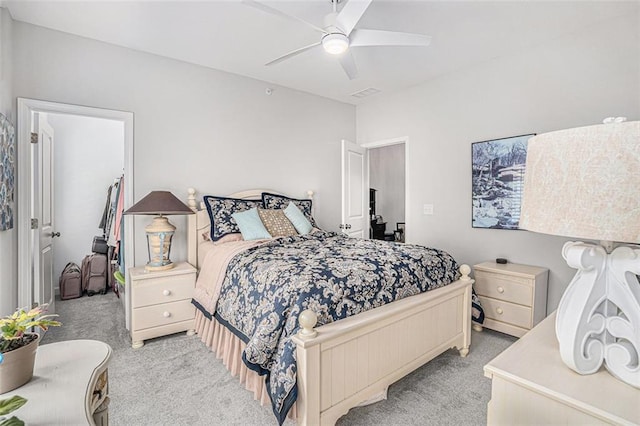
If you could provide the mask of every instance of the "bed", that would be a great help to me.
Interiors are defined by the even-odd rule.
[[[398,250],[408,251],[406,258],[415,260],[423,255],[413,251],[411,245],[350,239],[337,234],[318,231],[302,236],[282,237],[266,243],[235,241],[213,245],[209,212],[196,202],[194,189],[189,189],[188,205],[197,213],[189,217],[188,260],[199,269],[199,276],[193,303],[196,307],[196,331],[204,343],[222,359],[227,369],[243,383],[263,405],[271,405],[279,422],[283,422],[287,414],[301,424],[333,424],[351,408],[384,395],[389,385],[450,348],[457,348],[463,357],[469,353],[471,325],[472,283],[469,266],[463,265],[453,273],[438,266],[433,267],[442,277],[425,279],[438,288],[416,294],[413,290],[403,289],[409,294],[377,295],[375,299],[386,299],[390,302],[382,305],[365,300],[343,307],[328,314],[325,303],[310,303],[308,296],[301,305],[288,305],[280,300],[291,300],[290,294],[274,287],[268,298],[278,309],[263,316],[261,322],[233,318],[230,312],[243,311],[258,318],[265,302],[256,302],[254,296],[230,286],[229,282],[256,281],[273,272],[265,259],[282,259],[282,264],[297,258],[299,245],[317,255],[315,261],[289,262],[286,266],[295,273],[278,273],[290,280],[286,285],[307,289],[308,282],[294,277],[307,277],[307,266],[320,275],[316,261],[326,258],[320,251],[333,249],[334,245],[358,246],[360,250],[374,251],[367,244],[386,244],[386,257],[398,256]],[[266,190],[251,190],[229,195],[230,200],[258,200]],[[450,264],[446,253],[431,249],[428,262],[436,258]],[[269,327],[270,323],[283,323],[283,330],[276,332]],[[348,253],[336,248],[339,258],[348,260]],[[252,328],[258,337],[245,332]],[[294,360],[293,368],[284,362]],[[325,287],[318,297],[328,293]]]

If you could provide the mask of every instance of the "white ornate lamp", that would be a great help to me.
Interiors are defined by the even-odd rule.
[[[165,215],[182,215],[194,213],[191,209],[178,199],[169,191],[153,191],[127,210],[123,214],[142,215],[152,215],[156,216],[150,224],[145,229],[147,236],[149,260],[145,267],[146,271],[154,271],[170,269],[175,266],[170,259],[170,253],[172,238],[176,228],[168,220]]]
[[[640,285],[636,276],[640,273],[640,246],[628,245],[640,243],[640,121],[626,122],[621,119],[606,119],[605,124],[559,131],[539,135],[529,139],[520,227],[532,231],[591,240],[600,240],[600,244],[580,242],[568,242],[564,245],[562,253],[569,266],[578,270],[562,297],[557,311],[556,331],[562,361],[579,374],[594,374],[603,364],[612,375],[632,386],[640,387]]]

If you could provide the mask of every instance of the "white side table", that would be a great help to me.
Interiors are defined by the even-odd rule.
[[[562,362],[555,333],[555,313],[553,313],[484,367],[485,376],[492,379],[492,393],[488,408],[487,425],[640,425],[640,390],[618,380],[602,368],[597,373],[590,375],[578,375]]]
[[[539,267],[512,263],[500,264],[493,262],[484,262],[474,266],[475,282],[474,288],[484,309],[485,317],[484,327],[519,337],[523,335],[546,317],[548,269]]]
[[[134,267],[129,269],[131,281],[131,300],[132,312],[131,329],[132,347],[136,349],[142,347],[145,340],[186,330],[188,335],[193,335],[195,331],[195,308],[191,302],[196,283],[196,269],[187,262],[176,263],[174,268],[168,270],[147,272],[144,267]]]
[[[107,368],[112,352],[111,347],[103,342],[91,340],[73,340],[41,345],[37,350],[33,377],[30,382],[12,391],[0,395],[1,400],[17,394],[29,400],[25,405],[11,414],[21,419],[29,426],[48,425],[81,425],[85,424],[103,426],[108,424],[108,381]]]

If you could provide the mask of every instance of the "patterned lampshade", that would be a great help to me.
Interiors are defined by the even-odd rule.
[[[539,135],[529,139],[528,146],[520,227],[532,231],[575,238],[632,243],[640,243],[640,121],[604,124],[558,131]]]

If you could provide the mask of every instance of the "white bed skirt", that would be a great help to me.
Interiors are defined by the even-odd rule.
[[[195,325],[196,333],[200,336],[201,340],[211,351],[215,353],[217,358],[222,360],[224,365],[233,377],[238,377],[240,382],[245,388],[253,393],[255,400],[260,401],[261,406],[268,406],[271,410],[271,401],[267,392],[264,376],[260,376],[255,371],[248,369],[242,360],[242,353],[246,346],[246,344],[214,318],[209,320],[200,310],[196,309]],[[296,404],[294,403],[287,417],[295,421],[296,417]]]

